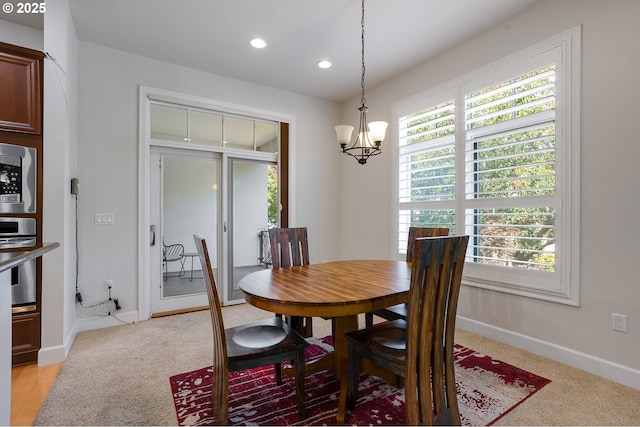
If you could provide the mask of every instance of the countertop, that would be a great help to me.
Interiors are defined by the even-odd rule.
[[[59,242],[48,243],[46,242],[41,245],[33,249],[28,249],[16,256],[4,261],[0,262],[0,272],[8,270],[25,262],[35,258],[39,257],[48,252],[60,246]]]

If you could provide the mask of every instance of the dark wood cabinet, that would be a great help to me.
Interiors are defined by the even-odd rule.
[[[8,214],[9,216],[32,217],[36,218],[36,239],[38,244],[42,243],[42,216],[43,136],[43,94],[44,52],[0,42],[0,143],[18,145],[35,148],[37,160],[37,212],[33,214]],[[36,308],[26,312],[14,313],[12,317],[12,365],[18,365],[36,362],[41,344],[41,305],[42,285],[40,260],[38,259],[36,271]],[[2,249],[3,252],[16,250]],[[3,213],[0,217],[8,216]]]
[[[16,46],[0,43],[0,93],[2,97],[0,104],[0,130],[23,133],[36,134],[42,134],[42,67],[44,55],[40,52]]]
[[[37,361],[37,355],[41,345],[41,321],[39,312],[22,314],[14,314],[12,321],[12,366],[20,365]]]

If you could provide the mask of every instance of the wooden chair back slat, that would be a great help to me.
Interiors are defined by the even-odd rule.
[[[213,345],[213,361],[212,392],[211,399],[213,424],[224,425],[228,425],[228,400],[229,380],[227,360],[227,351],[225,331],[221,308],[212,267],[206,243],[202,237],[193,235],[203,271],[203,276],[208,297],[213,331],[212,339]]]
[[[307,234],[307,227],[299,227],[297,228],[272,228],[268,230],[270,242],[270,246],[273,268],[287,267],[305,265],[309,265],[309,258]]]
[[[432,237],[443,236],[449,236],[449,229],[447,228],[418,227],[415,226],[409,226],[407,244],[406,261],[411,262],[413,254],[413,249],[416,238]]]
[[[461,423],[457,401],[453,355],[455,324],[456,313],[465,255],[469,236],[452,236],[454,237],[417,238],[413,249],[410,300],[420,303],[410,304],[407,322],[407,350],[405,362],[405,396],[407,424],[446,425],[457,425]]]
[[[408,233],[406,259],[407,263],[412,261],[414,244],[416,238],[431,237],[444,236],[448,236],[449,232],[449,228],[442,228],[420,227],[411,226]],[[371,327],[373,324],[373,316],[375,315],[387,320],[406,319],[408,311],[408,305],[406,304],[397,305],[372,312],[365,313],[365,323],[366,327]]]

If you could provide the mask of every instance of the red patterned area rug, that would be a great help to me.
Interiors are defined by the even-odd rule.
[[[300,420],[296,411],[294,379],[286,376],[281,386],[276,385],[273,374],[273,365],[262,368],[230,373],[229,422],[233,425],[320,425],[335,424],[339,394],[339,384],[331,372],[325,371],[307,377],[305,383],[307,419]],[[458,399],[463,425],[491,425],[551,381],[457,344],[455,350],[456,376]],[[357,404],[347,421],[351,425],[405,425],[403,391],[389,385],[375,376],[363,375],[361,379]],[[211,425],[210,398],[212,367],[172,376],[170,381],[179,425]],[[307,349],[306,360],[313,360],[331,349],[331,337],[320,340],[315,339]]]

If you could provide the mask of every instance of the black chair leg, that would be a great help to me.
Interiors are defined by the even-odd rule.
[[[289,326],[305,338],[313,336],[312,318],[308,318],[297,316],[286,316],[286,321]]]
[[[349,343],[348,361],[350,361],[350,365],[348,371],[347,387],[346,406],[347,410],[352,410],[355,406],[357,398],[359,381],[360,375],[360,357],[354,353],[353,347],[351,343]]]
[[[365,314],[365,327],[368,328],[372,326],[373,326],[373,313],[369,312]]]
[[[302,328],[304,332],[302,335],[304,336],[302,337],[308,338],[313,336],[313,322],[311,317],[306,317],[308,318],[301,318],[301,321],[303,324]]]
[[[276,382],[277,385],[282,385],[282,378],[281,367],[281,363],[275,363],[274,366]]]

